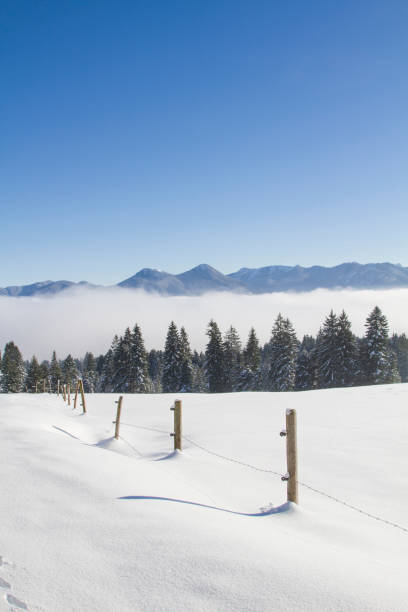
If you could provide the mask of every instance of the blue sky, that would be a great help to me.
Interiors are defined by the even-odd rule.
[[[107,283],[119,282],[143,267],[154,267],[178,273],[204,261],[225,272],[271,264],[332,265],[346,261],[392,261],[408,265],[407,231],[408,123],[408,5],[405,1],[281,2],[254,0],[50,1],[3,0],[0,5],[1,136],[0,151],[1,261],[0,286],[61,278]]]

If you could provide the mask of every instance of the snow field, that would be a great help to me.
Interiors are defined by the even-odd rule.
[[[295,393],[250,393],[215,395],[124,395],[120,441],[113,440],[117,395],[88,395],[86,416],[52,395],[0,395],[0,430],[3,459],[0,465],[0,515],[1,519],[0,610],[75,611],[251,611],[405,612],[408,592],[405,575],[408,546],[407,532],[359,513],[301,486],[299,506],[285,504],[287,488],[278,475],[223,459],[218,454],[263,469],[282,473],[286,472],[285,439],[278,434],[285,426],[285,409],[296,408],[298,415],[299,480],[386,520],[407,527],[408,384]],[[175,399],[183,399],[183,452],[172,453],[172,413],[169,409]]]

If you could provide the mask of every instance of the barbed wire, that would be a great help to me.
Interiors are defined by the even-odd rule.
[[[271,473],[280,477],[283,475],[279,472],[265,468],[261,468],[257,466],[252,465],[236,459],[222,455],[214,451],[212,451],[200,445],[188,437],[182,434],[182,438],[186,440],[195,446],[207,453],[230,462],[235,463],[254,470],[262,472]]]
[[[119,439],[120,439],[123,441],[133,450],[141,457],[144,457],[142,453],[128,441],[121,435],[119,435]]]
[[[408,528],[402,526],[398,524],[373,514],[359,508],[334,496],[313,487],[303,482],[297,481],[299,485],[310,490],[315,493],[319,494],[323,496],[349,508],[359,513],[369,517],[373,519],[384,523],[394,527],[408,533]]]
[[[122,425],[139,429],[143,429],[149,431],[166,434],[167,435],[170,433],[166,430],[160,430],[160,429],[143,426],[133,424],[125,423],[121,421],[120,425],[122,426]]]

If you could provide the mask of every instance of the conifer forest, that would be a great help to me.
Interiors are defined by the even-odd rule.
[[[261,347],[255,329],[251,329],[244,345],[234,326],[222,332],[214,319],[209,322],[206,332],[208,338],[205,351],[200,353],[191,348],[188,334],[183,326],[179,330],[173,320],[169,325],[163,349],[146,350],[141,328],[137,323],[132,329],[127,328],[121,336],[115,336],[107,353],[96,357],[91,351],[79,358],[70,354],[61,359],[53,351],[49,361],[39,362],[35,355],[27,362],[13,341],[7,343],[0,357],[1,377],[1,391],[5,393],[57,391],[58,384],[71,384],[71,389],[80,378],[87,393],[126,393],[215,393],[249,391],[292,391],[404,382],[408,382],[408,337],[404,334],[393,334],[390,338],[387,318],[376,306],[366,319],[364,337],[356,337],[351,330],[351,322],[344,311],[338,315],[331,311],[323,323],[316,337],[305,335],[302,340],[298,339],[291,321],[279,313],[273,324],[269,341]]]

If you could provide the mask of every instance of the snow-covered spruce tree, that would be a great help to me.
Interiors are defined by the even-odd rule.
[[[97,383],[98,378],[96,368],[96,361],[94,356],[92,352],[86,352],[83,362],[82,377],[84,388],[85,393],[93,393],[96,391]]]
[[[390,346],[394,353],[396,354],[399,374],[402,382],[408,382],[408,338],[404,333],[400,335],[394,334],[393,335],[390,340]]]
[[[148,362],[149,376],[151,383],[152,392],[157,393],[162,393],[162,385],[161,385],[163,369],[163,351],[152,349],[148,355]]]
[[[70,385],[72,388],[79,377],[79,373],[75,361],[70,353],[63,362],[62,366],[63,378],[63,382]]]
[[[110,348],[106,354],[105,354],[102,368],[102,372],[100,377],[99,386],[100,391],[106,393],[113,391],[113,385],[114,363],[114,352]]]
[[[249,333],[247,344],[243,352],[243,361],[239,377],[238,388],[241,391],[257,391],[260,387],[260,373],[261,353],[257,336],[253,326]]]
[[[163,366],[162,387],[163,393],[171,393],[180,391],[181,387],[181,378],[182,360],[180,340],[176,324],[172,321],[169,326],[166,339],[163,357]]]
[[[271,391],[293,391],[295,384],[296,362],[299,344],[293,327],[289,319],[284,319],[280,312],[272,330],[272,334],[270,344],[270,352],[269,387]]]
[[[129,392],[130,387],[132,364],[132,336],[129,327],[125,331],[124,335],[120,338],[113,357],[113,369],[112,390],[115,392]]]
[[[208,392],[208,385],[206,376],[205,361],[205,354],[202,352],[199,353],[195,350],[192,355],[193,378],[193,382],[192,391],[196,393]]]
[[[377,305],[367,318],[365,326],[366,330],[365,337],[361,345],[361,366],[365,384],[380,384],[396,382],[400,381],[396,368],[396,361],[395,356],[391,350],[389,345],[388,334],[388,322],[386,317]]]
[[[51,384],[51,390],[56,393],[58,389],[58,382],[59,380],[61,385],[63,376],[61,367],[56,355],[56,351],[53,351],[51,360],[50,365],[49,373]]]
[[[48,360],[43,360],[40,364],[41,377],[42,383],[42,390],[44,390],[44,387],[48,392],[49,390],[50,378],[50,364]]]
[[[315,388],[316,378],[316,363],[315,352],[316,340],[311,336],[305,335],[300,345],[296,366],[295,389],[298,390],[310,390]]]
[[[339,357],[338,332],[338,316],[331,310],[318,334],[316,344],[317,372],[317,384],[318,388],[328,388],[340,386]]]
[[[232,325],[225,333],[223,341],[223,352],[225,372],[225,386],[224,390],[227,392],[232,392],[238,390],[241,367],[241,342],[237,331]]]
[[[1,377],[2,392],[7,393],[17,393],[22,391],[24,387],[24,382],[26,373],[25,371],[23,359],[19,348],[12,342],[7,343],[4,350],[2,361],[2,379]]]
[[[344,310],[338,318],[337,335],[337,352],[338,350],[337,366],[338,370],[336,374],[338,385],[342,387],[351,386],[356,383],[358,372],[358,352],[356,339],[351,330],[351,324]]]
[[[150,382],[148,374],[148,359],[140,327],[136,324],[134,327],[132,335],[131,366],[131,376],[130,380],[129,391],[133,393],[147,393],[150,389]]]
[[[221,333],[217,324],[214,320],[211,320],[208,326],[206,333],[209,338],[205,353],[205,368],[208,384],[208,390],[212,393],[219,393],[225,391],[225,367],[223,345]]]
[[[195,393],[203,393],[208,392],[208,386],[205,367],[198,365],[193,365],[193,378],[192,391]]]
[[[43,373],[36,357],[34,355],[31,360],[27,369],[27,373],[25,381],[25,387],[28,393],[33,393],[37,391],[42,391],[40,384],[43,379]]]
[[[185,392],[192,392],[193,388],[193,374],[192,357],[190,345],[188,336],[186,331],[184,327],[181,327],[180,332],[180,339],[181,361],[181,368],[180,391]]]

